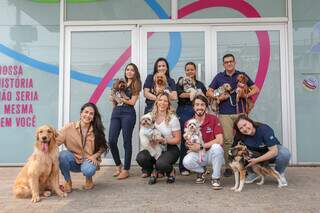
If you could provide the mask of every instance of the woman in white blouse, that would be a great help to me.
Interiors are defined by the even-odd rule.
[[[169,95],[170,94],[164,93],[159,95],[156,99],[153,109],[150,113],[155,123],[155,127],[160,131],[163,137],[155,142],[162,144],[162,153],[159,158],[155,159],[155,158],[151,156],[148,150],[143,150],[138,153],[136,160],[143,170],[150,174],[149,180],[149,184],[155,184],[156,182],[158,173],[164,173],[167,177],[167,183],[171,183],[175,182],[175,170],[173,164],[178,160],[179,156],[179,150],[177,144],[179,144],[181,139],[181,134],[179,121],[175,114],[172,110]]]

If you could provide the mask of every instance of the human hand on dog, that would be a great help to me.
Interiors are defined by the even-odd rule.
[[[191,143],[190,141],[186,141],[186,145],[190,151],[196,152],[200,151],[200,144],[196,143]]]
[[[99,162],[98,163],[97,156],[94,154],[86,158],[96,166],[98,166]]]
[[[258,158],[252,158],[248,160],[249,163],[246,167],[246,168],[249,167],[253,166],[258,163],[260,162],[256,159]]]
[[[166,139],[163,137],[159,137],[158,139],[157,137],[157,142],[160,144],[166,144]]]
[[[224,101],[228,99],[230,96],[230,94],[226,93],[222,93],[219,97],[220,102],[221,101]]]

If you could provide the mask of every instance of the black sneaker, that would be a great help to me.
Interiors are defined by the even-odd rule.
[[[222,189],[222,187],[220,183],[220,179],[212,179],[211,182],[211,184],[214,190],[218,190]]]
[[[233,173],[232,169],[228,168],[226,168],[223,175],[225,176],[223,177],[229,177],[233,175]]]
[[[157,177],[152,175],[149,177],[148,184],[151,185],[152,185],[156,183],[157,179]]]
[[[197,184],[201,184],[205,183],[205,173],[197,173],[197,177],[195,183]]]

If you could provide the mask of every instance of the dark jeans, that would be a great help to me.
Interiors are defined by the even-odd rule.
[[[133,106],[116,106],[113,110],[111,117],[109,132],[109,144],[110,148],[114,161],[117,166],[121,165],[121,162],[118,147],[117,145],[120,132],[122,129],[123,140],[123,144],[125,152],[124,161],[124,169],[129,170],[131,165],[132,151],[132,135],[136,120],[136,114],[135,110]]]
[[[143,171],[145,171],[150,174],[153,170],[154,168],[160,173],[165,173],[168,177],[173,169],[173,164],[178,160],[179,156],[179,150],[177,146],[175,145],[170,145],[172,146],[168,146],[167,151],[162,153],[160,157],[156,160],[155,158],[150,155],[149,151],[145,150],[140,151],[137,156],[136,160],[140,166],[141,166]]]
[[[181,129],[182,139],[181,137],[180,152],[179,168],[180,172],[187,171],[189,171],[184,167],[183,163],[183,159],[186,155],[187,153],[187,149],[185,145],[185,139],[183,138],[184,130],[184,126],[185,122],[192,118],[194,114],[194,111],[192,106],[190,105],[179,105],[177,109],[177,114],[179,118]]]

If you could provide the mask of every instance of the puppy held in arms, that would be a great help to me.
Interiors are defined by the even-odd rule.
[[[219,104],[220,102],[219,97],[224,94],[231,94],[232,88],[230,84],[228,83],[224,83],[223,85],[218,88],[219,89],[214,90],[213,98],[209,98],[210,106],[211,111],[216,114],[219,112]]]
[[[252,98],[253,97],[247,97],[248,93],[250,92],[250,88],[248,86],[247,81],[248,83],[248,78],[243,74],[239,74],[237,77],[237,86],[236,91],[237,113],[239,113],[239,104],[242,104],[242,109],[244,109],[244,104],[243,99],[247,100],[246,101],[246,109],[245,113],[248,114],[250,113],[254,106],[254,102]]]
[[[31,201],[35,203],[36,202],[40,201],[40,194],[46,197],[50,196],[52,191],[61,197],[65,197],[68,195],[60,190],[59,185],[59,163],[58,158],[59,152],[58,147],[56,143],[56,138],[57,134],[54,128],[44,125],[37,128],[36,133],[36,139],[34,147],[34,151],[16,178],[13,190],[14,193],[17,198],[26,198],[31,197]]]
[[[194,82],[190,77],[184,76],[186,77],[182,77],[178,80],[178,84],[182,87],[184,92],[186,93],[190,93],[190,100],[192,101],[195,96],[200,93],[202,93],[203,92],[198,92],[198,91]]]
[[[156,159],[158,159],[163,151],[167,151],[164,149],[166,149],[165,145],[159,144],[157,141],[164,137],[162,135],[159,130],[155,128],[154,123],[154,121],[151,116],[149,112],[148,114],[143,115],[140,120],[140,129],[139,133],[142,149],[145,149],[149,151],[150,155]]]
[[[184,139],[190,143],[196,143],[201,145],[204,146],[204,143],[200,129],[200,125],[198,121],[195,119],[190,119],[187,123],[185,129],[184,128],[184,133],[183,135]],[[205,158],[205,149],[201,149],[203,150],[199,150],[198,155],[199,153],[199,163],[204,162]]]
[[[246,167],[249,163],[248,159],[252,158],[252,152],[250,152],[244,144],[240,141],[237,145],[231,148],[228,153],[230,162],[229,164],[230,166],[233,170],[235,178],[235,184],[233,188],[230,189],[236,192],[241,192],[245,183]],[[263,185],[265,176],[270,176],[276,178],[278,182],[278,187],[280,188],[284,186],[281,182],[279,173],[276,170],[269,166],[267,162],[263,163],[260,163],[256,164],[251,167],[254,172],[261,178],[261,181],[256,184],[261,185]]]
[[[162,73],[159,72],[155,74],[153,78],[154,84],[153,93],[157,96],[162,93],[165,92],[169,93],[170,91],[170,90],[167,79],[166,75]]]
[[[127,86],[126,82],[124,78],[119,78],[121,79],[114,79],[114,82],[111,91],[111,95],[114,105],[115,106],[119,106],[123,105],[123,103],[122,99],[130,100],[129,99],[125,94],[125,90]]]

